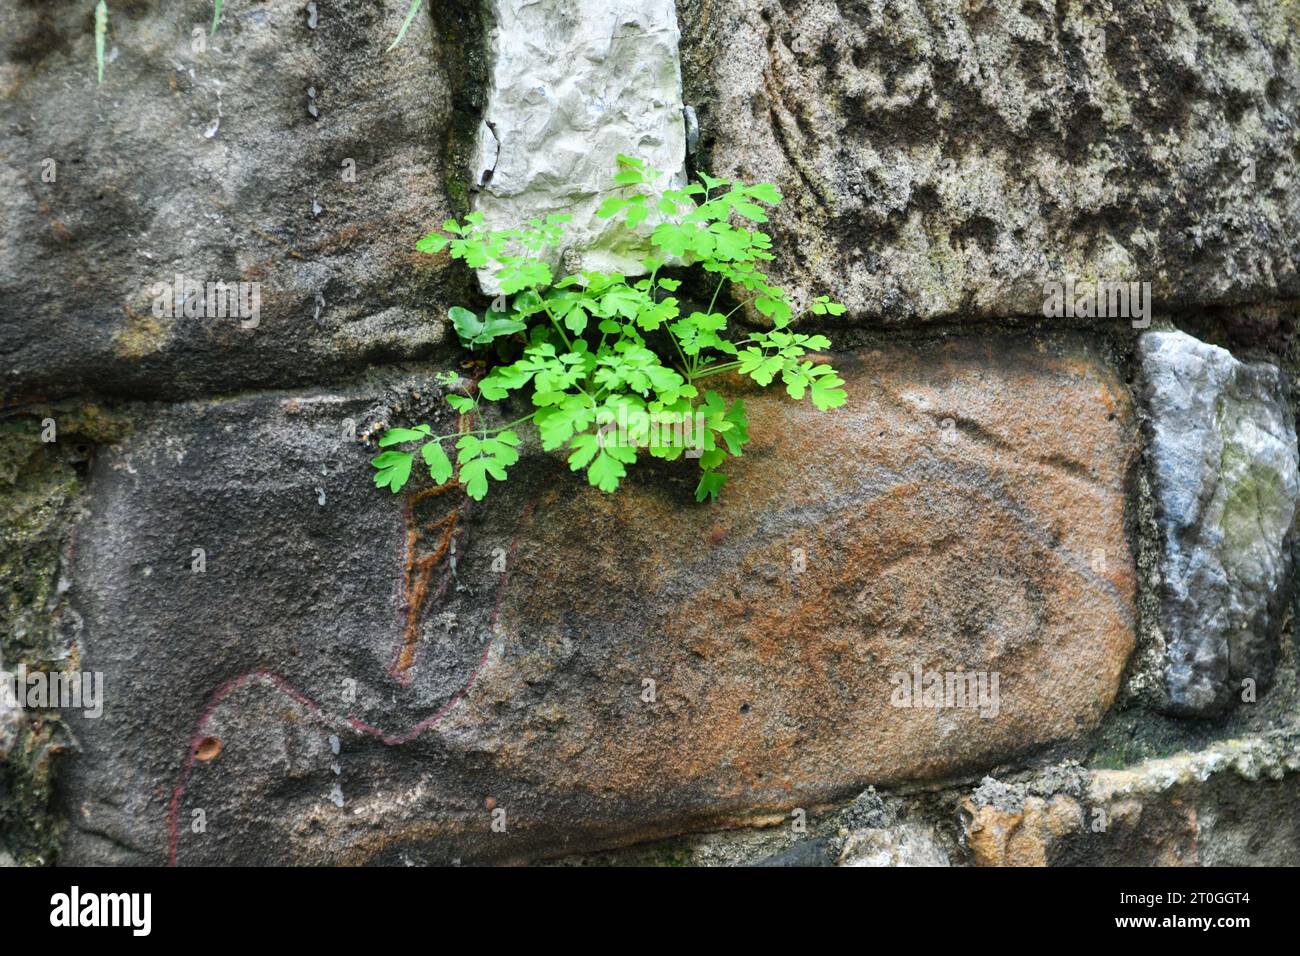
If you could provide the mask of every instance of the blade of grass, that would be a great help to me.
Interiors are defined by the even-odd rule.
[[[103,80],[105,57],[105,42],[108,20],[108,9],[105,0],[99,0],[95,10],[95,39],[98,79],[98,83],[102,84]]]
[[[214,0],[214,14],[210,34],[215,34],[217,29],[222,9],[222,4],[223,0]]]
[[[414,18],[421,5],[424,0],[412,0],[404,21],[394,41],[391,43],[386,52],[391,51],[399,44]]]

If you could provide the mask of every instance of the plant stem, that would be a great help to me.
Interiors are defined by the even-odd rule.
[[[551,309],[546,299],[538,295],[541,300],[545,311],[564,342],[568,351],[572,352],[572,342],[564,330],[561,324]],[[536,289],[532,290],[536,293]]]
[[[711,366],[697,372],[690,377],[692,381],[729,371],[740,366],[738,361]]]
[[[719,278],[719,280],[709,304],[709,306],[706,314],[712,314],[718,295],[725,281],[725,277]]]
[[[689,362],[675,334],[665,325],[664,330],[672,341],[681,361],[683,372],[689,380],[692,363]]]
[[[510,429],[516,426],[533,420],[540,408],[527,415],[515,420],[504,425],[488,429],[483,429],[480,433],[484,435],[495,434]]]
[[[538,409],[528,415],[503,425],[490,428],[476,429],[472,428],[443,435],[426,436],[418,440],[423,443],[458,438],[468,434],[478,434],[484,437],[504,431],[532,420],[540,409]],[[473,414],[477,414],[479,410],[475,409]]]

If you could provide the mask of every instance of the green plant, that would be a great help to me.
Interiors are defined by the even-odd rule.
[[[392,447],[416,444],[433,480],[441,484],[456,476],[472,499],[483,499],[490,480],[503,481],[519,456],[519,427],[532,423],[547,451],[563,450],[573,471],[584,471],[591,486],[614,492],[641,450],[658,459],[697,457],[701,471],[696,500],[715,499],[727,478],[718,470],[728,456],[739,456],[750,437],[744,403],[698,387],[706,378],[734,371],[766,387],[779,377],[792,399],[808,398],[821,410],[837,407],[845,401],[844,383],[831,366],[808,356],[831,345],[825,336],[791,331],[795,310],[784,292],[773,286],[758,264],[773,258],[767,234],[732,222],[765,223],[764,205],[776,205],[783,198],[775,186],[717,179],[701,173],[700,182],[654,194],[648,189],[660,175],[632,157],[619,156],[613,189],[596,214],[636,230],[655,215],[645,277],[589,272],[555,278],[543,254],[562,243],[565,215],[510,230],[489,232],[480,213],[448,221],[416,243],[421,253],[447,252],[473,269],[490,268],[503,295],[481,315],[461,307],[450,309],[450,320],[465,348],[515,348],[514,357],[495,365],[475,384],[446,373],[447,401],[460,415],[461,429],[437,436],[429,425],[387,429],[378,442],[385,450],[372,460],[376,485],[399,492],[411,475],[415,452]],[[681,281],[660,274],[672,259],[689,263],[717,277],[707,307],[687,311],[675,296]],[[771,329],[749,331],[737,342],[727,338],[729,320],[741,306],[715,311],[726,286],[771,322]],[[484,404],[505,401],[514,394],[528,395],[533,411],[502,425],[488,426]],[[808,311],[822,316],[842,314],[845,308],[823,296],[813,300]],[[454,443],[456,468],[442,443]]]

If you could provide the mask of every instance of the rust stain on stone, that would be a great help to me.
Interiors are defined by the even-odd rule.
[[[571,483],[527,524],[499,620],[502,647],[453,721],[456,733],[489,741],[496,771],[535,780],[573,802],[627,800],[650,818],[770,811],[854,792],[866,785],[943,779],[1088,730],[1111,705],[1133,643],[1134,571],[1125,536],[1124,488],[1133,452],[1133,416],[1123,384],[1103,361],[1074,340],[1044,351],[1016,341],[877,351],[842,359],[850,400],[829,415],[771,394],[746,394],[753,439],[716,507],[683,505],[682,490],[660,483],[630,484],[611,497]],[[998,675],[997,708],[899,706],[895,698],[901,674]],[[657,681],[655,703],[639,699],[645,677]],[[527,687],[529,707],[511,705]]]
[[[421,489],[408,495],[403,511],[406,534],[403,591],[405,614],[401,646],[391,671],[393,676],[400,679],[409,672],[415,661],[420,636],[419,625],[429,596],[433,572],[448,556],[453,547],[460,521],[468,501],[461,488],[459,480],[459,465],[456,464],[452,475],[445,483]],[[430,521],[421,521],[417,509],[418,504],[449,492],[457,497],[457,504],[446,514]],[[432,550],[421,554],[421,544],[429,536],[436,537]],[[458,430],[466,428],[466,415],[458,416]]]
[[[1000,809],[991,805],[978,806],[969,798],[964,800],[962,806],[966,821],[966,840],[976,866],[1015,866],[1044,867],[1049,865],[1055,842],[1082,829],[1085,821],[1084,809],[1070,796],[1057,794],[1048,799],[1032,796],[1025,799],[1023,807],[1016,810]]]

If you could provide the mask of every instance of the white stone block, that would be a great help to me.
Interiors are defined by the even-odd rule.
[[[668,175],[658,181],[662,189],[684,185],[685,141],[676,13],[673,0],[488,0],[490,69],[484,121],[479,134],[476,207],[493,229],[509,228],[559,212],[571,216],[566,247],[555,251],[551,265],[573,271],[594,270],[641,274],[640,261],[649,253],[648,237],[656,221],[653,216],[629,238],[620,219],[617,223],[596,218],[595,211],[610,192],[618,153],[634,156]],[[497,291],[490,275],[479,272],[484,290]]]

